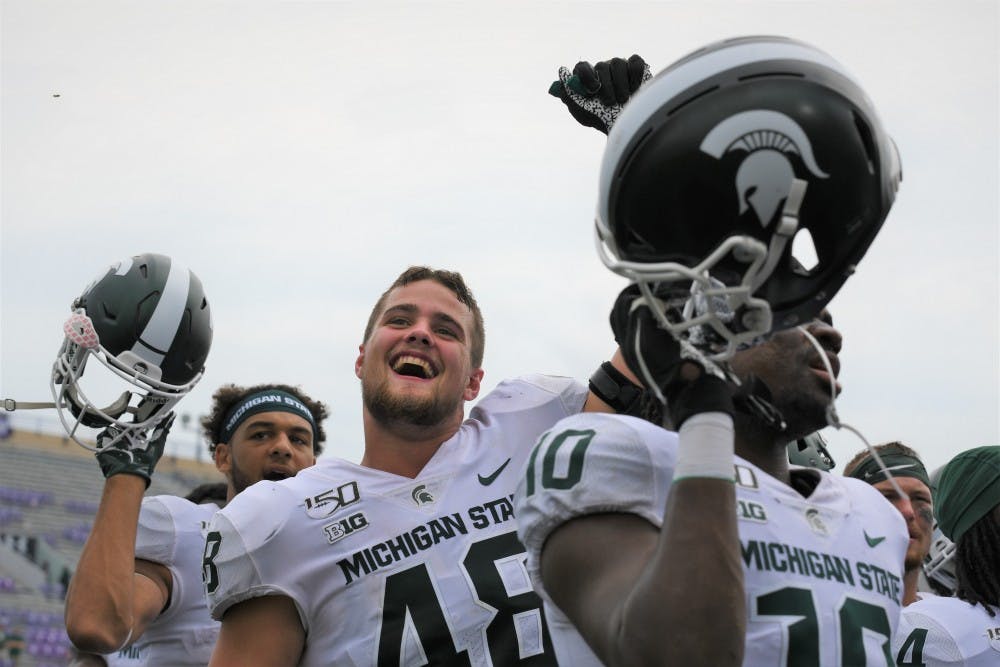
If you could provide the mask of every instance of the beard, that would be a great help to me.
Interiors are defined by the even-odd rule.
[[[908,572],[914,569],[922,567],[926,550],[922,550],[922,546],[918,544],[908,549],[905,555],[904,566],[904,571]]]
[[[231,465],[230,473],[232,477],[232,482],[235,493],[237,495],[257,481],[253,480],[240,469],[237,464],[235,459],[233,459]]]
[[[774,405],[780,411],[786,422],[787,427],[785,432],[791,439],[798,439],[827,426],[826,410],[829,403],[829,398],[816,392],[804,391],[781,392],[775,399]]]
[[[439,394],[429,397],[403,396],[393,395],[389,388],[388,378],[362,380],[362,397],[364,405],[375,420],[383,424],[403,423],[409,425],[423,427],[434,426],[442,422],[456,412],[461,404],[461,398],[457,397],[453,400],[448,400]]]

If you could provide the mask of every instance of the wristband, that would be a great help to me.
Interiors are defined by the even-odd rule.
[[[678,432],[679,442],[674,478],[674,482],[691,478],[712,478],[734,482],[734,428],[732,415],[722,412],[704,412],[688,418]]]
[[[633,383],[610,362],[605,361],[594,373],[589,380],[589,388],[595,395],[614,409],[617,413],[635,416],[639,413],[643,389]]]

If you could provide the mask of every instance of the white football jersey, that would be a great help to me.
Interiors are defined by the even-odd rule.
[[[909,537],[902,517],[874,488],[860,481],[793,466],[793,474],[818,475],[819,482],[808,498],[737,456],[735,466],[739,529],[745,573],[748,624],[744,665],[756,666],[815,665],[892,665],[889,641],[898,621],[903,590],[903,560]],[[613,512],[633,513],[660,527],[675,465],[678,435],[633,417],[588,413],[567,418],[545,434],[529,458],[524,480],[519,484],[515,498],[519,534],[527,549],[529,574],[545,602],[545,610],[560,663],[575,666],[601,664],[570,622],[545,593],[540,576],[540,552],[553,529],[579,515]]]
[[[213,616],[221,619],[230,606],[252,597],[275,594],[289,597],[295,603],[307,636],[301,666],[353,665],[555,665],[542,609],[525,570],[523,546],[517,541],[512,498],[525,459],[540,434],[564,416],[581,410],[588,390],[570,379],[533,376],[504,382],[478,403],[455,436],[443,443],[418,476],[411,479],[339,460],[326,460],[278,483],[260,482],[242,493],[213,519],[206,549],[206,585]]]
[[[197,505],[181,497],[163,495],[144,498],[139,518],[135,557],[164,565],[172,574],[172,588],[168,606],[134,644],[148,665],[195,666],[208,664],[221,626],[210,617],[202,583],[202,561],[208,522],[219,509],[212,503]]]
[[[140,647],[134,644],[123,648],[116,652],[102,656],[104,659],[107,667],[144,667],[148,664],[144,653]]]
[[[924,665],[928,667],[940,665],[961,665],[969,667],[1000,666],[1000,608],[991,608],[995,615],[991,617],[983,605],[974,605],[955,597],[928,597],[910,605],[903,610],[898,629],[893,640],[893,651],[899,666],[910,665]]]

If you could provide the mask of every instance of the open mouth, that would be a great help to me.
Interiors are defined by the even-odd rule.
[[[391,365],[392,370],[396,373],[400,375],[422,379],[431,379],[437,376],[437,370],[426,360],[413,355],[404,354],[395,358]]]

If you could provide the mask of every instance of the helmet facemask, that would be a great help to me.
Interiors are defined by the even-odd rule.
[[[956,545],[942,533],[936,521],[933,528],[932,542],[923,564],[923,570],[926,577],[954,593],[957,588],[957,581],[955,571],[954,557],[956,550]]]
[[[161,380],[161,368],[130,350],[123,351],[116,357],[100,344],[99,336],[84,309],[76,309],[64,325],[65,338],[53,367],[50,384],[53,400],[61,421],[68,434],[76,443],[91,451],[96,451],[124,440],[127,447],[143,447],[147,433],[169,414],[175,404],[189,392],[201,378],[203,372],[199,370],[192,379],[183,385],[174,385]],[[88,361],[93,356],[115,379],[117,385],[121,380],[127,383],[128,389],[110,403],[101,408],[84,389],[81,383]],[[98,448],[84,440],[78,430],[80,426],[96,429],[112,427],[116,434],[112,439],[102,439]]]

